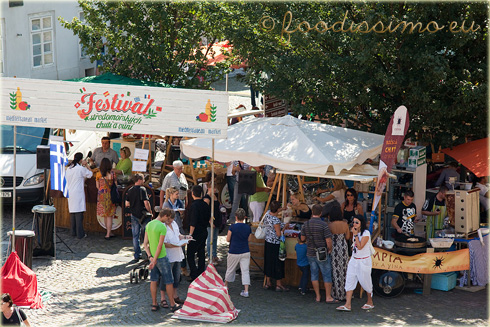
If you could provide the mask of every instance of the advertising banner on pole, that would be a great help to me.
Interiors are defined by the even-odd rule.
[[[2,112],[0,118],[0,123],[6,125],[28,126],[88,130],[107,132],[166,135],[207,138],[226,138],[227,129],[228,97],[227,92],[185,89],[106,84],[12,78],[1,78],[2,87],[1,100]]]
[[[407,108],[404,106],[399,106],[391,118],[391,119],[386,132],[380,157],[380,161],[372,210],[372,217],[374,216],[377,205],[386,186],[389,172],[391,172],[393,166],[396,160],[398,152],[402,144],[409,126],[409,117]]]

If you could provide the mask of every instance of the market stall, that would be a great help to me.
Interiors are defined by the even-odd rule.
[[[354,180],[357,175],[357,181],[372,181],[378,174],[375,168],[366,166],[359,168],[366,160],[374,158],[380,154],[384,136],[380,135],[303,120],[290,116],[269,118],[258,118],[238,123],[229,127],[228,132],[228,138],[216,141],[215,148],[215,159],[224,162],[240,160],[254,166],[267,164],[279,169],[273,186],[283,190],[277,192],[277,197],[282,197],[284,203],[286,197],[286,184],[283,176],[288,175],[319,176],[323,178],[337,178]],[[208,140],[196,138],[192,140],[181,141],[182,153],[191,158],[211,155],[211,144]],[[251,267],[260,266],[263,261],[263,243],[253,238],[250,244],[252,258]],[[290,250],[286,270],[290,276],[286,276],[288,284],[295,285],[298,281],[295,277],[297,268],[294,260],[295,252]],[[295,239],[288,240],[289,247],[297,241]]]

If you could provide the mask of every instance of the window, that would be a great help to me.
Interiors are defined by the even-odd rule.
[[[87,58],[87,55],[85,47],[80,43],[79,42],[80,52],[80,58],[82,59]],[[85,23],[85,17],[83,12],[79,12],[79,20],[83,23]]]
[[[9,7],[14,7],[23,6],[23,1],[9,1]]]
[[[54,64],[53,34],[53,26],[52,17],[50,14],[49,16],[45,16],[33,18],[30,19],[31,41],[32,47],[32,51],[33,67],[41,67]]]

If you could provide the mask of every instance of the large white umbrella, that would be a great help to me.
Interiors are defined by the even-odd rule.
[[[343,170],[349,170],[356,165],[364,163],[368,159],[372,159],[381,153],[384,136],[376,134],[302,120],[291,116],[259,118],[234,124],[228,128],[228,138],[215,140],[215,152],[214,159],[223,162],[240,160],[254,166],[267,164],[279,169],[292,172],[300,172],[316,174],[326,174],[331,166],[336,176]],[[196,139],[181,141],[182,152],[187,156],[193,158],[212,155],[210,139]]]

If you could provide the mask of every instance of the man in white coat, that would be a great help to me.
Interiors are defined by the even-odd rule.
[[[78,152],[75,155],[73,160],[68,167],[65,174],[68,191],[68,205],[70,214],[71,226],[71,232],[72,236],[76,236],[80,239],[87,236],[83,228],[83,215],[86,210],[85,193],[84,186],[86,178],[91,178],[93,174],[86,161],[82,159],[83,157],[82,153]]]

